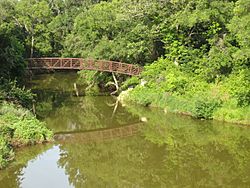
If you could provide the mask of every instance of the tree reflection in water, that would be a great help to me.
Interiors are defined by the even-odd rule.
[[[60,159],[58,164],[65,169],[70,178],[70,182],[76,187],[149,187],[244,187],[248,187],[250,183],[250,132],[249,128],[215,122],[199,121],[190,118],[167,114],[155,109],[151,110],[138,107],[130,107],[129,111],[139,116],[145,116],[149,120],[145,125],[140,127],[140,133],[132,137],[109,140],[102,142],[96,142],[81,144],[77,139],[73,142],[68,143],[64,142],[60,147],[65,153]]]
[[[227,124],[219,122],[193,120],[192,118],[171,114],[166,114],[160,110],[133,106],[122,107],[114,105],[116,101],[110,97],[104,96],[100,97],[75,97],[73,89],[72,80],[70,75],[61,82],[62,75],[47,76],[43,76],[43,82],[38,82],[35,88],[38,92],[37,114],[47,122],[48,126],[56,132],[60,132],[57,142],[60,148],[60,156],[57,162],[58,168],[63,168],[71,184],[76,187],[183,187],[250,187],[250,128]],[[118,136],[127,130],[116,128],[135,124],[141,117],[145,117],[148,121],[126,137]],[[20,175],[21,170],[19,168],[7,175],[16,180],[16,185],[19,185],[16,173]],[[5,176],[0,175],[0,183],[2,183]],[[9,185],[15,184],[9,181]],[[106,134],[111,136],[102,136]],[[7,187],[7,181],[4,181]]]

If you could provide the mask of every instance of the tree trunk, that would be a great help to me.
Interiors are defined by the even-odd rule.
[[[111,95],[113,95],[117,93],[119,89],[118,81],[117,80],[114,73],[112,71],[113,81],[114,79],[114,84],[116,88],[116,91],[112,92]]]
[[[34,36],[32,34],[31,41],[31,45],[30,54],[30,58],[34,57],[33,56],[34,46]]]

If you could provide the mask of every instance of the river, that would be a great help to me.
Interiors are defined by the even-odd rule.
[[[213,121],[203,121],[184,116],[173,114],[166,114],[160,109],[137,106],[123,106],[110,96],[76,96],[74,85],[77,79],[76,72],[45,74],[35,76],[30,83],[30,87],[37,95],[36,112],[38,117],[47,123],[48,127],[55,132],[55,143],[45,144],[22,148],[17,150],[15,161],[11,163],[7,169],[0,171],[0,188],[11,188],[19,187],[28,188],[40,188],[50,187],[55,188],[78,187],[130,187],[134,188],[145,187],[153,188],[162,187],[241,187],[250,187],[250,128],[242,126]],[[141,122],[142,118],[147,121]]]

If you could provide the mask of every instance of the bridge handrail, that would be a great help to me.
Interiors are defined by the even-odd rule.
[[[99,60],[88,58],[89,59],[79,58],[69,58],[65,57],[61,58],[53,57],[45,57],[43,58],[29,58],[27,59],[29,63],[28,66],[29,69],[72,69],[85,70],[83,69],[89,70],[93,70],[109,72],[115,72],[123,74],[132,75],[138,76],[142,71],[143,69],[141,66],[137,65],[124,63],[115,61],[105,60]]]

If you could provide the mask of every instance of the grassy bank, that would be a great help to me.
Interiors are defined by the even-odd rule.
[[[134,90],[129,91],[129,93],[124,96],[120,96],[123,98],[123,102],[128,103],[132,102],[133,103],[137,103],[145,106],[158,107],[162,108],[166,112],[176,113],[193,116],[193,117],[201,119],[212,119],[229,122],[250,125],[250,107],[239,107],[234,103],[229,102],[222,105],[223,106],[218,107],[213,103],[209,101],[204,100],[204,101],[193,98],[187,98],[179,96],[167,96],[163,94],[158,93],[154,93],[145,88],[139,88],[139,87]],[[120,94],[123,95],[125,94]]]
[[[36,119],[36,117],[29,111],[20,106],[5,102],[0,103],[0,169],[5,167],[10,160],[14,159],[14,148],[25,145],[32,145],[37,143],[41,143],[52,139],[52,132],[45,127],[43,123]]]
[[[250,76],[248,71],[241,71],[235,72],[228,76],[217,80],[214,82],[209,82],[199,76],[201,75],[190,74],[182,70],[182,68],[165,59],[160,59],[160,60],[147,67],[141,76],[141,78],[134,78],[130,79],[124,84],[123,89],[133,86],[136,86],[126,92],[121,94],[120,98],[124,101],[138,103],[147,106],[151,106],[163,108],[165,112],[170,112],[186,114],[201,119],[214,119],[228,122],[244,124],[250,125],[250,107],[249,103],[250,89],[249,90]]]
[[[44,142],[51,140],[53,135],[51,131],[46,128],[43,123],[36,119],[36,117],[28,110],[24,108],[19,105],[8,102],[2,101],[0,104],[0,169],[4,168],[10,161],[14,159],[15,154],[14,153],[14,148],[26,145],[31,145]]]

